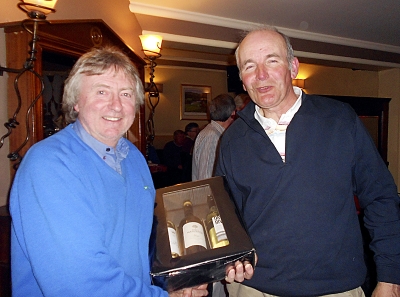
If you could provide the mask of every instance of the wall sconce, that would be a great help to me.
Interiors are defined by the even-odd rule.
[[[159,102],[160,97],[159,94],[159,90],[157,86],[154,82],[154,72],[157,65],[155,61],[157,58],[161,57],[160,50],[161,50],[162,36],[158,35],[140,35],[143,51],[145,55],[145,59],[149,61],[150,77],[150,82],[146,86],[145,90],[148,94],[148,98],[150,107],[149,119],[148,117],[146,128],[146,136],[147,148],[149,145],[153,145],[153,141],[155,137],[154,120],[155,109]]]
[[[304,89],[305,87],[305,79],[293,79],[292,82],[293,86],[300,87],[298,88]]]
[[[41,90],[33,100],[27,110],[26,119],[26,131],[27,133],[25,141],[13,152],[12,152],[6,156],[12,161],[19,161],[13,165],[15,170],[17,169],[22,159],[21,155],[19,153],[26,144],[30,138],[29,121],[29,115],[32,109],[40,97],[41,97],[44,90],[44,84],[43,77],[34,70],[34,63],[36,59],[36,44],[39,36],[37,35],[39,22],[47,22],[46,19],[47,14],[55,12],[54,8],[57,0],[21,0],[17,5],[19,9],[25,12],[29,18],[22,21],[22,26],[28,33],[32,34],[31,49],[28,57],[23,65],[20,69],[9,68],[0,66],[0,76],[2,76],[4,72],[13,73],[17,74],[14,80],[14,86],[18,101],[18,105],[13,117],[8,120],[4,125],[7,128],[8,132],[0,138],[0,148],[3,146],[5,138],[7,138],[18,125],[17,116],[21,106],[21,97],[18,85],[18,79],[26,72],[30,72],[41,81]],[[26,26],[29,24],[33,24],[33,30],[31,30]]]

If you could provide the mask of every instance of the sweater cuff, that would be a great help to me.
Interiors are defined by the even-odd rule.
[[[377,281],[380,282],[384,282],[389,283],[396,284],[400,285],[400,267],[392,267],[384,266],[386,267],[377,268]]]

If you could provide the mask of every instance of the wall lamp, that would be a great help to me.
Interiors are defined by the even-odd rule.
[[[292,82],[293,86],[296,86],[302,89],[306,88],[305,87],[305,79],[293,79]]]
[[[29,52],[29,56],[20,69],[10,68],[0,66],[0,76],[2,76],[4,72],[13,73],[17,74],[14,80],[14,87],[17,97],[18,103],[17,108],[12,118],[9,119],[4,125],[7,129],[7,133],[0,138],[0,149],[3,145],[5,140],[19,124],[17,117],[21,107],[21,97],[18,85],[18,80],[24,73],[29,72],[41,81],[41,90],[33,100],[27,110],[26,117],[26,137],[24,142],[14,151],[6,156],[12,161],[18,161],[12,166],[17,169],[22,158],[19,152],[27,143],[30,137],[30,133],[29,124],[30,118],[29,116],[32,109],[38,100],[42,95],[44,88],[44,84],[43,77],[34,70],[34,63],[36,59],[36,44],[38,40],[38,26],[40,22],[47,22],[46,20],[47,14],[55,12],[54,8],[57,0],[21,0],[17,5],[19,9],[25,12],[29,18],[22,21],[23,28],[32,35],[31,48]],[[27,27],[28,23],[33,25],[33,30],[31,30]]]
[[[154,72],[157,65],[155,61],[157,58],[161,57],[160,51],[161,51],[162,36],[158,35],[139,35],[142,45],[143,51],[145,55],[145,59],[149,61],[150,78],[150,82],[146,86],[145,90],[148,94],[148,98],[150,107],[149,119],[148,117],[146,128],[146,138],[147,148],[149,145],[153,145],[153,141],[155,137],[154,120],[155,109],[159,102],[160,97],[158,88],[154,81]]]

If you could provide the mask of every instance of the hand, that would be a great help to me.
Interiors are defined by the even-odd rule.
[[[207,296],[208,294],[207,288],[207,284],[204,284],[199,286],[191,288],[186,288],[181,290],[170,292],[169,291],[169,296],[172,297],[194,297]]]
[[[400,285],[382,282],[378,282],[378,283],[372,294],[372,297],[400,297]]]
[[[250,262],[249,261],[245,261],[244,263],[240,261],[236,261],[234,267],[232,266],[229,267],[226,273],[225,281],[229,283],[230,283],[234,281],[239,282],[243,282],[245,278],[246,279],[251,279],[254,273],[254,269]],[[255,264],[257,261],[257,255],[255,255]]]

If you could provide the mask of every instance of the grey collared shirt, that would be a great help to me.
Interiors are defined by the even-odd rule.
[[[86,131],[78,119],[73,125],[73,129],[81,139],[85,143],[95,151],[99,156],[101,158],[112,168],[120,174],[122,174],[121,162],[127,156],[129,151],[129,147],[124,138],[120,138],[115,149],[99,141],[92,136]]]

